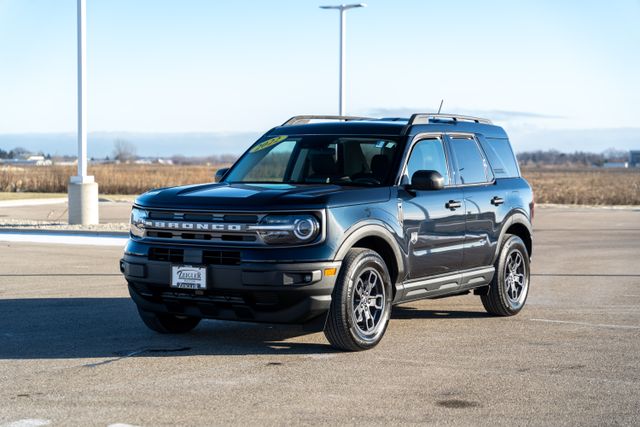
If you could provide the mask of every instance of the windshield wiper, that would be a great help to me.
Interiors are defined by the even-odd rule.
[[[335,180],[337,181],[332,181],[328,183],[330,184],[343,185],[365,187],[375,186],[376,184],[367,183],[359,182],[355,182],[351,180]]]

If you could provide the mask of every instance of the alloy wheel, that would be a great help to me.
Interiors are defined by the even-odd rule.
[[[353,317],[357,331],[365,338],[374,334],[383,316],[386,302],[385,293],[385,286],[382,278],[379,272],[373,268],[368,268],[361,272],[353,288]]]
[[[523,305],[527,295],[528,287],[528,279],[526,267],[522,253],[516,249],[509,253],[505,264],[504,279],[504,286],[508,302],[512,309],[518,309]]]

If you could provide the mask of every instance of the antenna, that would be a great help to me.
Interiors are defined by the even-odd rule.
[[[439,107],[437,115],[438,114],[442,113],[441,112],[444,100],[445,99],[442,99]]]

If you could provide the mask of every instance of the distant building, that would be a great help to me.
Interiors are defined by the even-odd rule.
[[[145,165],[156,164],[173,165],[173,161],[171,159],[157,158],[140,158],[136,160],[132,163]]]
[[[48,166],[52,165],[52,161],[49,159],[47,159],[43,156],[36,155],[32,155],[25,159],[8,159],[0,160],[0,163],[13,166]]]
[[[629,167],[629,163],[627,162],[605,162],[603,165],[604,168],[627,168]]]
[[[107,158],[105,159],[101,159],[91,158],[89,162],[89,164],[95,165],[102,164],[110,164],[114,163],[114,161]]]
[[[629,167],[640,167],[640,150],[631,150],[629,153],[629,159],[628,163]]]
[[[39,155],[32,155],[27,158],[27,162],[31,162],[29,163],[34,164],[37,166],[48,166],[52,165],[52,161],[50,159],[46,159],[45,156]]]
[[[64,166],[73,166],[77,165],[77,160],[61,160],[55,162],[55,165]]]

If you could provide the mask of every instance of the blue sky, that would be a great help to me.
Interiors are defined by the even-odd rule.
[[[370,0],[367,8],[351,11],[348,16],[348,112],[352,114],[394,114],[436,109],[443,97],[445,112],[475,113],[492,118],[533,149],[540,138],[540,146],[563,144],[557,135],[573,129],[585,136],[585,149],[602,150],[610,146],[640,145],[640,0],[585,1],[470,1],[396,1]],[[317,8],[324,1],[88,0],[88,123],[90,132],[261,132],[295,114],[335,113],[337,106],[338,13]],[[76,126],[75,0],[0,0],[0,133],[73,132]],[[613,131],[614,140],[601,142],[603,131]],[[615,142],[616,132],[623,132],[625,143]],[[588,137],[589,129],[597,129],[597,137]]]

